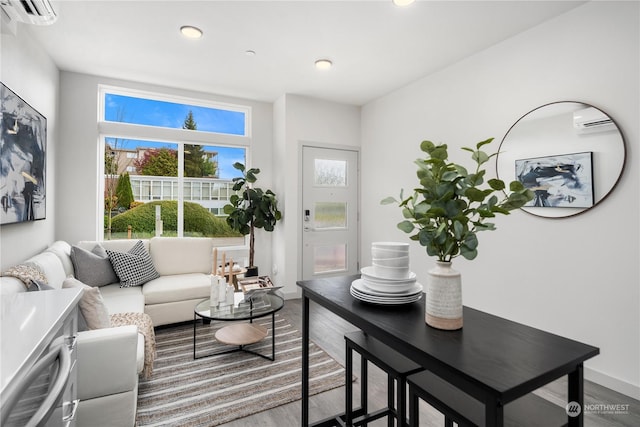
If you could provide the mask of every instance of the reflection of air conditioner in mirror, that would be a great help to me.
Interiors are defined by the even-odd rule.
[[[603,132],[617,129],[615,123],[603,112],[593,107],[588,108],[576,111],[573,114],[574,129],[579,133]]]
[[[0,0],[0,5],[9,18],[15,21],[38,25],[49,25],[54,23],[57,18],[57,14],[50,0]]]

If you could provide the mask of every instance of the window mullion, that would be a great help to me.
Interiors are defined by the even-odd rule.
[[[179,142],[178,147],[178,191],[177,214],[177,231],[178,237],[183,237],[184,233],[184,144]]]

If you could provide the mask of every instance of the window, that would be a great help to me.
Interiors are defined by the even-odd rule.
[[[226,134],[247,136],[247,113],[244,109],[227,106],[218,108],[199,105],[165,101],[161,100],[124,95],[107,92],[104,95],[104,121],[161,127],[176,129],[184,129],[185,119],[191,113],[193,117],[197,117],[197,129],[189,129],[203,132],[212,132]]]
[[[100,92],[102,101],[99,125],[104,156],[104,176],[98,196],[104,199],[104,239],[133,238],[148,238],[156,235],[155,207],[160,204],[163,236],[194,236],[238,238],[231,244],[244,245],[244,238],[231,231],[224,220],[223,208],[232,194],[233,178],[240,173],[231,165],[236,162],[246,163],[248,148],[250,144],[249,131],[250,111],[249,107],[210,104],[189,100],[169,98],[165,101],[157,94],[132,93],[114,88],[102,87]]]

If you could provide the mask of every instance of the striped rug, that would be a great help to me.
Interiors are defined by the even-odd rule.
[[[301,395],[301,334],[280,316],[276,314],[276,358],[274,362],[243,352],[238,352],[193,360],[193,324],[182,324],[156,330],[157,353],[152,376],[147,380],[141,380],[139,387],[137,426],[195,426],[210,427],[218,425],[300,399]],[[345,369],[325,352],[312,342],[310,346],[310,393],[315,394],[344,385]],[[217,329],[231,323],[213,321],[211,325],[197,324],[197,344],[198,356],[229,348],[215,342],[214,334]],[[267,355],[271,355],[271,334],[263,341],[248,347]],[[258,320],[263,325],[271,330],[271,316]]]

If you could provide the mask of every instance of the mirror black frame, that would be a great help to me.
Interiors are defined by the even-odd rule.
[[[540,157],[539,155],[532,155],[514,156],[512,150],[508,156],[509,149],[509,139],[518,125],[533,117],[544,118],[546,113],[542,109],[549,111],[557,110],[564,114],[572,113],[580,108],[594,108],[606,116],[612,123],[611,131],[617,131],[620,139],[620,146],[615,148],[615,151],[608,151],[613,158],[611,176],[617,171],[617,175],[614,179],[608,176],[604,190],[598,189],[599,194],[594,194],[593,204],[588,207],[577,208],[571,207],[523,207],[522,210],[534,216],[557,219],[572,217],[588,211],[598,205],[610,195],[621,179],[627,160],[626,142],[622,131],[613,118],[601,109],[585,102],[575,101],[558,101],[542,105],[531,110],[519,118],[508,130],[501,141],[496,158],[496,176],[508,183],[516,179],[514,159],[525,157],[525,158]],[[601,151],[593,154],[597,156],[594,168],[598,166],[598,157],[602,158],[607,152]],[[502,169],[503,173],[509,166],[514,172],[512,177],[505,173],[500,174]],[[561,149],[547,155],[562,155],[567,153]],[[589,138],[595,138],[594,134],[585,136]],[[570,152],[577,152],[573,148]],[[503,160],[501,168],[501,154]]]

